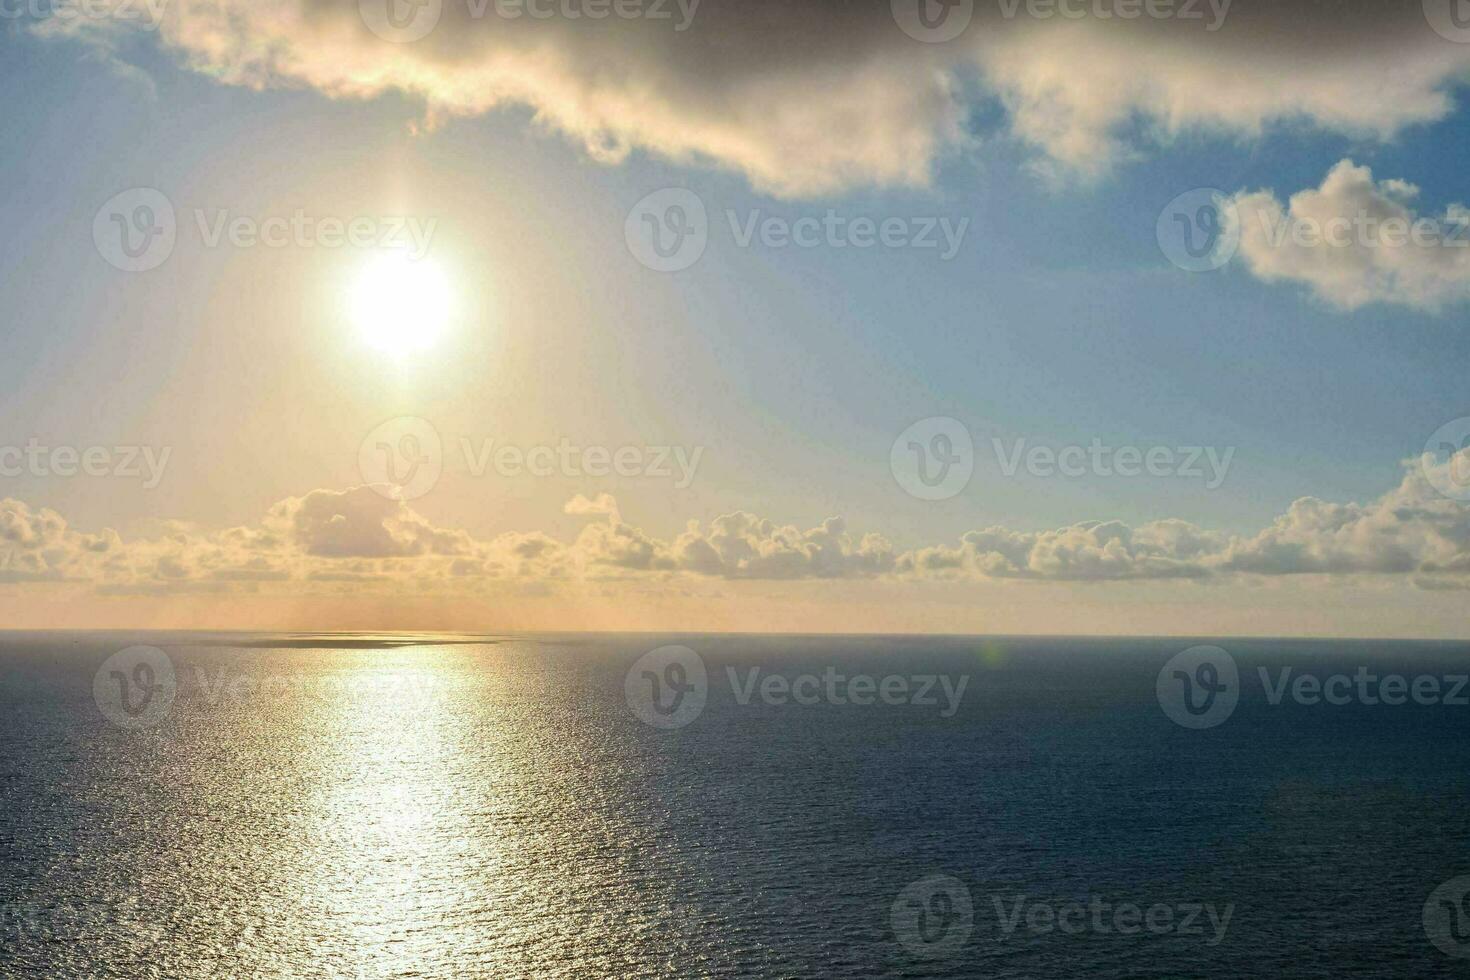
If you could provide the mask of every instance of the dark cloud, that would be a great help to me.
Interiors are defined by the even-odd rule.
[[[193,67],[226,83],[259,87],[309,85],[334,98],[369,98],[394,89],[423,99],[430,119],[482,113],[503,106],[529,106],[539,125],[577,140],[597,159],[616,162],[635,148],[676,160],[738,170],[763,190],[788,196],[826,194],[865,184],[925,184],[940,157],[968,143],[963,121],[977,92],[1003,103],[1014,135],[1037,147],[1040,165],[1059,174],[1092,176],[1183,131],[1202,128],[1249,136],[1276,122],[1303,124],[1371,139],[1388,139],[1406,126],[1441,119],[1451,108],[1450,90],[1470,64],[1470,48],[1435,33],[1420,3],[1116,0],[1061,0],[1087,17],[1029,17],[1027,0],[977,2],[965,31],[946,43],[926,43],[904,33],[890,4],[703,0],[688,21],[673,0],[660,5],[667,18],[503,17],[494,1],[439,0],[433,28],[412,41],[386,24],[372,0],[172,0],[159,33],[162,43]],[[1151,9],[1199,15],[1161,18],[1123,16]],[[555,9],[587,10],[582,0],[558,0]],[[86,29],[75,21],[51,26],[52,34]]]

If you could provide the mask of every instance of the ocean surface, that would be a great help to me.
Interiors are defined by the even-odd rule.
[[[1470,975],[1470,694],[1470,645],[1386,641],[694,636],[321,636],[222,634],[0,634],[0,977],[509,977],[1426,978]]]

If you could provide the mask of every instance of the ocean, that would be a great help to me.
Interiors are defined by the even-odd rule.
[[[1389,641],[654,635],[314,635],[98,633],[0,634],[0,977],[546,977],[1421,978],[1465,976],[1470,967],[1470,644]]]

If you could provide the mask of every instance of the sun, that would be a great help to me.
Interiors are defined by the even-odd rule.
[[[352,286],[350,297],[351,318],[362,340],[371,347],[385,354],[401,357],[429,350],[436,344],[448,326],[451,308],[449,283],[439,267],[427,259],[414,259],[403,251],[393,251],[375,257],[365,265]]]

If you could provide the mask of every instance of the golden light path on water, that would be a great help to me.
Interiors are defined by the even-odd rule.
[[[119,741],[118,770],[142,769],[118,820],[162,808],[167,818],[135,857],[130,892],[146,896],[138,916],[165,942],[135,952],[181,975],[363,977],[620,975],[637,949],[626,941],[676,916],[657,842],[636,814],[663,810],[637,739],[607,738],[609,727],[630,724],[598,691],[620,696],[621,687],[576,669],[546,670],[547,647],[510,642],[376,648],[182,648],[171,651],[181,678],[173,726],[146,740]]]
[[[317,872],[306,879],[300,905],[324,947],[335,947],[345,960],[366,960],[379,974],[410,974],[446,950],[483,948],[486,935],[473,910],[484,901],[485,884],[502,874],[495,832],[481,820],[491,794],[504,791],[504,772],[484,768],[495,753],[466,755],[464,741],[472,736],[462,714],[452,709],[467,687],[455,669],[452,649],[423,647],[355,652],[356,668],[338,681],[344,696],[330,697],[319,760],[320,788],[309,802],[306,850],[319,857]],[[469,757],[479,760],[473,774],[462,769]]]

